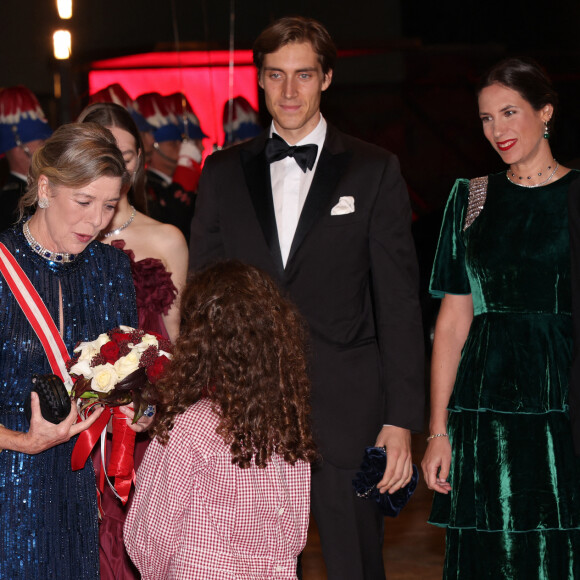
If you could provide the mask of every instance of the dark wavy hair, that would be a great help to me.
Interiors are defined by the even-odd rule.
[[[175,344],[173,358],[166,375],[159,382],[164,399],[158,410],[152,432],[162,444],[166,444],[176,416],[204,397],[209,398],[220,417],[217,432],[230,447],[233,463],[242,468],[249,467],[253,458],[258,467],[265,467],[274,452],[292,465],[298,460],[312,462],[317,458],[310,428],[310,391],[305,350],[306,338],[305,326],[295,307],[281,295],[274,282],[260,270],[236,261],[224,261],[195,274],[185,287],[181,299],[181,323],[180,334]]]
[[[510,57],[499,62],[490,69],[481,77],[477,89],[478,96],[484,88],[496,83],[518,92],[532,107],[536,111],[540,111],[546,104],[552,104],[553,112],[548,124],[552,129],[558,106],[558,96],[548,75],[538,62],[528,57]]]
[[[287,44],[294,42],[298,43],[309,42],[317,55],[324,74],[334,69],[337,57],[337,49],[327,29],[319,22],[313,19],[299,16],[280,18],[263,30],[253,44],[253,61],[260,75],[265,55],[275,52]]]
[[[131,188],[128,193],[129,200],[140,212],[148,214],[146,190],[145,185],[146,179],[145,174],[144,151],[141,135],[133,119],[128,111],[123,107],[115,103],[105,102],[99,102],[87,106],[79,115],[78,122],[84,123],[88,122],[92,122],[108,128],[115,127],[126,131],[134,138],[138,156],[137,168],[131,182]]]

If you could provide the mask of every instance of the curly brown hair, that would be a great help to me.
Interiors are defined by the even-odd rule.
[[[310,385],[307,375],[305,326],[294,305],[282,297],[274,282],[260,270],[236,261],[224,261],[194,275],[185,288],[181,298],[181,326],[171,364],[159,384],[164,399],[158,410],[152,432],[162,444],[166,444],[176,416],[203,397],[209,398],[220,417],[217,432],[231,448],[232,462],[242,468],[249,467],[253,458],[256,466],[264,468],[274,452],[292,465],[300,459],[311,463],[317,456],[310,428]]]

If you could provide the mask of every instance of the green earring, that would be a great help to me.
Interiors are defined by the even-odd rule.
[[[548,126],[548,122],[546,120],[545,123],[545,128],[544,133],[543,135],[544,139],[548,139],[550,135],[549,132]]]

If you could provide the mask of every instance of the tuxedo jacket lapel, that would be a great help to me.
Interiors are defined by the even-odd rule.
[[[340,146],[335,130],[329,125],[327,129],[327,136],[317,166],[314,178],[301,213],[288,258],[286,268],[287,270],[294,255],[311,229],[327,207],[330,200],[346,167],[351,154]]]
[[[284,271],[278,236],[271,185],[270,166],[266,160],[263,152],[266,135],[264,134],[252,142],[253,147],[241,150],[240,155],[247,186],[258,221],[278,272],[282,275]]]

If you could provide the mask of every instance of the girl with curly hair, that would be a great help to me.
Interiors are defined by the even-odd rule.
[[[196,274],[183,291],[181,307],[181,326],[171,366],[160,384],[166,398],[158,410],[152,432],[155,436],[138,471],[135,497],[124,528],[126,548],[145,580],[154,578],[223,579],[296,579],[296,559],[306,543],[309,512],[310,463],[317,457],[309,426],[309,383],[306,370],[305,329],[295,307],[281,296],[273,281],[258,269],[229,260]]]

